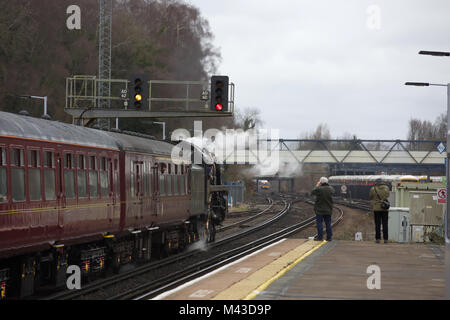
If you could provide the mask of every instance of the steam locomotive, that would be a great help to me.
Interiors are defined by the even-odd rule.
[[[68,265],[78,265],[84,277],[104,272],[107,268],[117,272],[124,264],[149,261],[153,256],[163,256],[174,250],[182,250],[191,243],[199,240],[214,241],[215,226],[223,220],[227,213],[227,188],[222,182],[222,168],[213,162],[209,155],[204,152],[202,164],[173,161],[171,156],[174,145],[138,134],[104,131],[53,121],[15,114],[0,112],[0,298],[11,296],[25,297],[33,294],[36,288],[44,284],[59,286],[65,285]]]

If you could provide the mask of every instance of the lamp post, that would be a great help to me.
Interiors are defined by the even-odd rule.
[[[164,122],[153,122],[154,124],[158,124],[162,125],[163,135],[163,140],[164,140],[166,139],[165,128],[166,123]]]
[[[431,51],[426,51],[422,50],[418,52],[420,53],[419,54],[425,55],[440,56],[450,56],[450,52]]]
[[[19,95],[19,97],[24,98],[29,98],[40,99],[44,101],[44,115],[47,115],[47,96],[42,96],[44,97],[39,96],[23,95]]]
[[[449,199],[449,163],[450,153],[448,149],[450,141],[448,131],[450,128],[450,84],[447,84],[447,150],[446,173],[446,180],[447,198],[446,205],[445,228],[446,255],[446,299],[450,299],[450,222],[449,207],[448,203]],[[450,52],[434,51],[429,51],[421,50],[418,54],[445,57],[450,57]]]
[[[449,165],[448,161],[450,154],[448,149],[449,145],[449,138],[448,131],[450,127],[450,83],[446,84],[437,84],[421,82],[406,82],[405,85],[416,86],[440,86],[447,87],[447,147],[446,172],[446,187],[447,193],[444,227],[445,229],[444,234],[446,245],[446,253],[445,257],[446,261],[446,299],[450,299],[450,225],[449,204],[448,206],[449,198]],[[440,53],[433,52],[429,54],[432,55],[447,56],[447,54],[448,53]],[[425,54],[421,52],[429,52],[427,51],[421,51],[420,54]],[[448,56],[450,56],[449,52]]]

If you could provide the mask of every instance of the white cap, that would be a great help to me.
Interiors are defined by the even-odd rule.
[[[328,179],[325,177],[321,177],[320,179],[320,183],[323,184],[327,184],[328,183]]]

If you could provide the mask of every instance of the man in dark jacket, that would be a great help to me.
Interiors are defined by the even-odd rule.
[[[389,199],[390,191],[388,186],[382,182],[381,178],[378,178],[375,185],[370,189],[369,194],[371,200],[374,213],[375,229],[375,233],[376,242],[380,244],[381,234],[381,226],[382,224],[384,244],[388,242],[388,210],[383,209],[381,206],[382,201]]]
[[[311,194],[315,196],[314,210],[316,214],[316,221],[318,234],[315,240],[323,241],[323,226],[322,221],[325,221],[327,237],[327,241],[332,241],[331,213],[332,214],[333,203],[332,194],[334,193],[334,189],[328,184],[328,179],[325,177],[321,177],[319,181],[317,182],[316,187],[312,190]]]

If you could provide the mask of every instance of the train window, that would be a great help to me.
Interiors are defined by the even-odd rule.
[[[153,191],[152,184],[153,186],[153,172],[151,163],[149,163],[149,168],[148,179],[149,195],[152,195]]]
[[[95,156],[89,156],[89,188],[90,198],[98,198],[98,192],[99,194],[98,185],[98,176],[97,167],[98,169],[97,161],[97,157]]]
[[[77,173],[78,183],[78,197],[82,199],[87,198],[87,186],[86,171],[84,170],[79,169]]]
[[[73,154],[68,154],[70,153],[66,154],[65,153],[64,161],[64,165],[66,169],[71,169],[75,168],[73,166]]]
[[[67,199],[74,199],[75,197],[75,173],[73,169],[74,168],[73,157],[74,159],[73,154],[67,153],[64,156],[64,168],[65,166],[64,175],[65,195]]]
[[[148,163],[144,162],[142,168],[142,183],[143,193],[145,196],[148,195],[148,187],[147,168],[147,164]]]
[[[89,162],[89,169],[92,170],[97,170],[97,160],[96,156],[90,156],[89,159],[90,159]]]
[[[176,177],[176,186],[175,184],[176,188],[175,193],[177,195],[183,195],[182,181],[182,177],[183,176],[179,175],[177,176]]]
[[[89,174],[89,185],[90,197],[93,198],[97,198],[98,196],[98,172],[96,171],[90,171]]]
[[[165,195],[165,177],[166,175],[164,173],[166,169],[166,165],[162,163],[163,164],[160,164],[161,171],[160,178],[160,187],[159,185],[160,190],[160,194],[161,196]]]
[[[166,172],[167,167],[166,164],[162,163],[161,162],[160,167],[161,174],[165,174]]]
[[[180,194],[179,191],[179,185],[181,176],[177,175],[175,175],[174,178],[174,195],[178,195]]]
[[[100,160],[100,189],[102,197],[106,198],[108,195],[109,185],[107,167],[107,159],[104,157],[103,156]]]
[[[168,164],[168,173],[169,175],[172,174],[172,170],[170,169],[172,169],[172,165],[170,164]]]
[[[54,168],[54,152],[49,151],[45,151],[47,152],[44,152],[44,163],[46,167],[50,168]]]
[[[41,189],[41,171],[40,169],[32,168],[34,169],[29,169],[28,174],[28,178],[29,196],[31,201],[35,201],[42,200]]]
[[[184,195],[186,194],[185,191],[185,187],[184,189],[185,183],[185,177],[186,176],[182,175],[180,177],[180,182],[179,186],[180,190],[180,195]]]
[[[118,172],[116,172],[114,173],[115,179],[115,189],[116,189],[115,191],[116,195],[120,197],[120,191],[119,176]]]
[[[38,201],[42,200],[41,187],[41,179],[40,158],[40,154],[39,150],[28,150],[28,166],[30,167],[28,171],[28,180],[29,196],[31,201]]]
[[[67,199],[74,199],[75,197],[75,186],[74,175],[74,171],[70,170],[65,170],[64,173],[65,190],[65,194]]]
[[[95,171],[96,165],[96,157],[94,156],[88,156],[88,170],[89,168],[88,175],[88,182],[90,198],[96,198],[98,193],[98,175]]]
[[[178,173],[178,165],[174,165],[174,174],[177,175]]]
[[[31,167],[35,168],[40,167],[40,154],[39,150],[28,150],[28,166]]]
[[[24,156],[24,149],[11,148],[10,152],[11,162],[11,166],[14,166],[11,170],[11,178],[14,183],[12,184],[12,188],[11,192],[13,201],[18,202],[25,201],[25,179]]]
[[[181,174],[184,175],[184,165],[180,165]]]
[[[79,199],[83,199],[87,198],[88,195],[87,190],[87,184],[86,163],[86,156],[82,154],[78,154],[77,157],[77,183],[78,197]]]
[[[101,193],[102,197],[106,198],[108,195],[109,186],[108,179],[108,173],[105,171],[101,171],[100,174],[100,181]]]
[[[101,157],[100,160],[100,183],[101,195],[106,198],[108,195],[109,190],[108,169],[108,161],[106,157]]]
[[[56,198],[55,178],[55,170],[49,169],[45,169],[44,172],[45,193],[45,195],[46,200],[55,200]]]
[[[6,168],[4,168],[0,167],[0,203],[7,202],[8,200],[7,179],[7,172]]]
[[[167,186],[167,190],[166,191],[167,195],[171,196],[172,194],[172,184],[173,176],[171,174],[167,174],[169,175],[166,175]],[[170,164],[169,166],[169,171],[170,169]]]
[[[7,161],[6,160],[6,149],[2,147],[0,147],[0,166],[2,166],[6,165]]]
[[[12,185],[12,197],[14,202],[18,202],[25,201],[25,170],[23,169],[14,168],[12,169],[11,170],[11,178],[14,182]]]
[[[85,156],[83,155],[78,155],[78,169],[83,170],[85,170],[86,169]]]
[[[165,192],[165,176],[161,175],[160,178],[160,194],[161,196],[166,195]]]
[[[3,166],[6,166],[6,149],[2,147],[0,147],[0,203],[7,202],[8,200],[8,191],[7,187],[8,183],[7,178],[7,168]]]
[[[51,200],[55,200],[56,198],[55,169],[54,171],[55,166],[54,157],[54,152],[50,151],[44,151],[44,161],[43,163],[45,167],[44,172],[44,182],[45,194],[45,198],[47,201]]]
[[[19,167],[24,166],[24,153],[23,149],[19,149],[13,148],[12,147],[10,157],[11,155],[11,165]]]
[[[107,159],[104,157],[102,157],[100,161],[100,170],[105,171],[108,169],[107,164]]]

